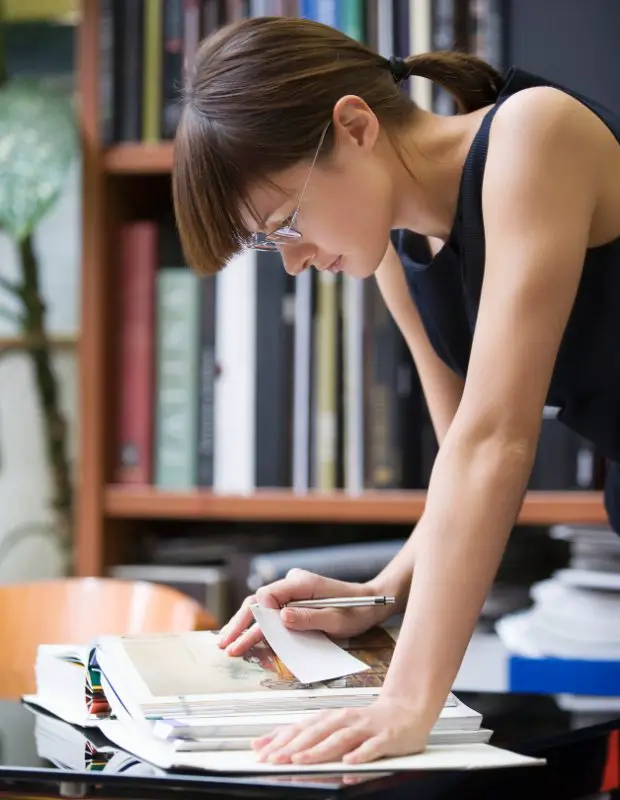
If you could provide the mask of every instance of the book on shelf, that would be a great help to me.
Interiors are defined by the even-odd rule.
[[[267,638],[240,657],[231,657],[218,647],[216,632],[206,631],[156,635],[104,636],[86,647],[40,645],[37,663],[37,694],[23,697],[33,708],[43,709],[68,724],[77,725],[87,740],[95,730],[126,752],[162,768],[180,767],[236,772],[262,772],[268,765],[258,764],[251,740],[280,727],[303,720],[323,709],[362,708],[377,700],[394,648],[398,632],[379,627],[349,639],[332,640],[318,632],[290,632],[283,626],[276,610],[252,608]],[[482,715],[450,693],[429,737],[427,751],[418,763],[413,756],[390,760],[390,769],[444,768],[452,764],[457,768],[531,763],[527,759],[490,746],[491,731],[482,726]],[[317,771],[333,770],[333,765],[314,765]],[[287,771],[287,765],[269,765],[273,771]],[[93,705],[93,695],[105,700]]]

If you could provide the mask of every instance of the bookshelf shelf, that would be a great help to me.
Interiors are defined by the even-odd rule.
[[[158,174],[170,173],[172,167],[173,153],[173,142],[167,142],[151,145],[136,143],[118,144],[104,151],[104,168],[107,173],[121,175]]]
[[[422,515],[426,496],[424,491],[394,491],[366,492],[358,497],[339,492],[324,494],[314,492],[307,495],[296,495],[287,490],[259,490],[250,496],[218,495],[208,491],[169,492],[150,487],[127,487],[113,484],[107,486],[104,498],[105,513],[109,518],[123,519],[139,518],[202,519],[248,521],[404,524],[412,523]],[[605,523],[606,517],[600,492],[532,492],[527,495],[519,520],[523,524],[552,524],[560,521],[575,523]]]

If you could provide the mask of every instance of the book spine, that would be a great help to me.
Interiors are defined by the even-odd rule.
[[[338,7],[338,27],[345,33],[352,38],[361,41],[365,41],[365,24],[363,4],[363,0],[340,0]]]
[[[154,222],[138,221],[127,225],[120,232],[120,286],[121,302],[119,348],[119,366],[120,382],[118,420],[119,440],[115,480],[122,483],[149,483],[152,479],[152,406],[154,382],[154,293],[157,256],[157,229]]]
[[[235,256],[217,276],[216,291],[216,357],[218,372],[215,389],[215,425],[216,437],[214,477],[214,488],[217,492],[247,494],[253,492],[255,471],[256,333],[256,251],[246,250]]]
[[[312,386],[312,332],[313,286],[312,275],[309,270],[305,270],[296,278],[294,352],[294,398],[293,421],[293,490],[298,493],[306,493],[310,486],[309,466],[310,462],[310,426],[311,406],[310,401]]]
[[[162,95],[160,127],[162,136],[165,140],[174,138],[181,110],[181,97],[180,93],[183,76],[183,45],[184,27],[183,0],[166,0],[163,10],[162,37]]]
[[[184,0],[183,9],[183,54],[184,62],[183,64],[184,74],[187,74],[192,68],[200,40],[203,21],[202,16],[208,14],[210,19],[215,19],[213,5],[213,0],[207,0],[209,7],[201,9],[200,0]],[[205,22],[205,30],[211,32],[206,26],[211,22]]]
[[[431,31],[431,46],[433,51],[451,50],[455,44],[454,0],[434,0],[432,8]],[[453,99],[450,93],[436,83],[432,83],[432,108],[435,113],[446,116],[453,114],[455,109]]]
[[[292,331],[294,320],[291,304],[294,300],[294,281],[282,268],[280,253],[260,252],[257,256],[256,368],[256,428],[255,481],[257,487],[286,487],[291,485],[290,458],[291,439],[289,434],[292,410],[290,391],[292,379],[292,352],[289,344],[293,338]]]
[[[122,77],[120,93],[120,109],[119,140],[125,142],[134,142],[140,140],[142,133],[142,112],[144,77],[144,6],[142,2],[125,2],[123,6],[123,24],[120,34],[121,44],[120,73]]]
[[[318,274],[317,287],[317,313],[315,329],[315,357],[314,372],[315,398],[314,409],[314,465],[313,486],[321,491],[330,491],[336,487],[337,400],[336,391],[336,357],[335,346],[337,339],[337,287],[336,276],[326,271]]]
[[[101,141],[103,145],[109,145],[113,140],[113,61],[114,57],[113,28],[113,0],[101,0],[99,30],[99,120]]]
[[[144,77],[142,138],[145,143],[155,143],[159,141],[161,133],[160,121],[161,95],[162,49],[161,45],[162,37],[163,0],[145,0],[144,29]]]
[[[215,422],[215,412],[214,408],[215,398],[216,362],[215,322],[216,314],[216,278],[211,276],[203,276],[200,280],[199,365],[199,379],[197,481],[198,485],[204,487],[213,487],[214,476]]]
[[[197,274],[179,267],[161,267],[157,276],[157,316],[156,469],[155,484],[161,488],[189,489],[196,485],[196,446],[198,341],[197,337],[199,292]]]

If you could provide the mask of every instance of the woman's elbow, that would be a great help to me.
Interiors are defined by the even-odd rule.
[[[478,478],[485,483],[489,481],[514,483],[514,480],[526,483],[532,470],[538,443],[539,429],[521,424],[511,424],[505,421],[492,424],[487,419],[485,424],[467,426],[455,425],[450,430],[447,439],[446,456],[452,450],[458,462],[466,468],[467,472],[472,479]]]

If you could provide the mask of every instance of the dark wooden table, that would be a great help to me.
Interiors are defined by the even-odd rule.
[[[80,750],[78,763],[71,767],[55,764],[41,757],[35,735],[35,716],[19,702],[0,701],[0,797],[90,797],[111,798],[180,798],[190,800],[195,797],[248,798],[381,798],[387,800],[437,800],[445,798],[468,798],[502,800],[544,798],[548,800],[567,798],[618,798],[618,759],[620,728],[620,712],[594,715],[575,714],[562,710],[553,697],[540,695],[460,693],[459,697],[484,715],[484,725],[495,731],[492,743],[525,753],[545,757],[547,766],[473,772],[417,773],[397,774],[375,773],[354,775],[236,776],[166,772],[134,759],[119,772],[97,771]]]

